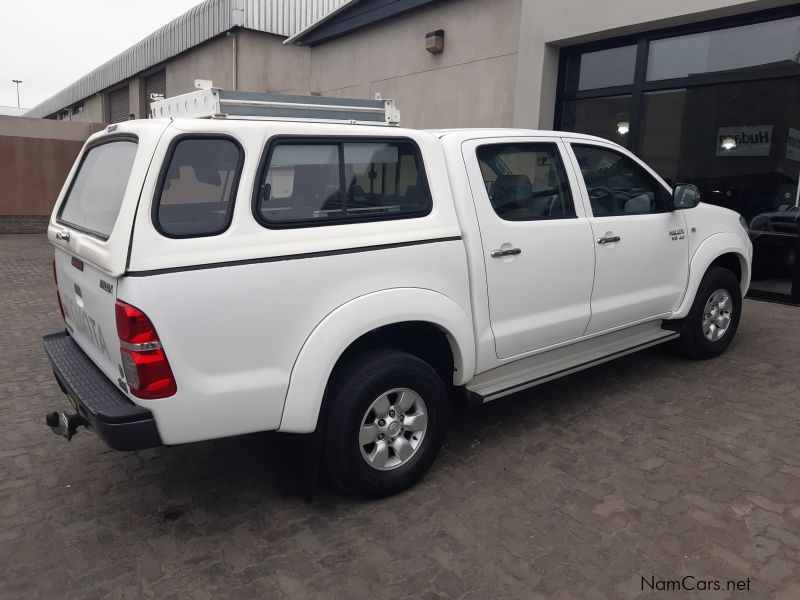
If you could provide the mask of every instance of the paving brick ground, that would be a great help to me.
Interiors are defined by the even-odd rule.
[[[688,594],[698,598],[800,598],[800,308],[748,301],[738,337],[727,355],[710,362],[687,362],[659,348],[620,360],[457,417],[449,441],[429,476],[412,491],[380,502],[358,502],[328,488],[311,505],[286,493],[276,481],[268,435],[125,454],[108,450],[88,431],[68,443],[50,434],[42,421],[46,411],[67,406],[49,371],[39,336],[60,329],[50,270],[51,251],[42,236],[0,235],[0,599],[10,599],[358,598],[684,598],[687,593],[642,591],[642,577],[666,580],[688,576],[721,582],[724,591]],[[725,592],[727,580],[749,580],[749,591]]]

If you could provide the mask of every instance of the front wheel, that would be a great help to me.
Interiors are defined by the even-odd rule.
[[[685,356],[697,359],[705,359],[715,357],[724,352],[731,343],[738,328],[742,307],[742,299],[738,278],[730,271],[720,267],[712,267],[706,273],[699,287],[689,314],[683,321],[681,336],[678,341],[678,346]]]
[[[432,367],[415,356],[397,350],[379,349],[364,352],[352,358],[335,373],[328,394],[324,458],[328,475],[343,491],[366,497],[381,497],[396,493],[413,485],[424,475],[437,456],[446,431],[449,408],[444,384]]]

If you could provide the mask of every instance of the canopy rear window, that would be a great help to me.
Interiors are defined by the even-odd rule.
[[[137,149],[137,142],[131,138],[120,138],[91,147],[84,155],[60,211],[59,221],[80,230],[95,234],[105,239],[109,237],[114,227],[130,177]]]

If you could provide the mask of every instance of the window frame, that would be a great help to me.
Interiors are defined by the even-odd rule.
[[[430,215],[433,210],[434,200],[421,150],[414,139],[403,136],[348,136],[328,135],[324,136],[274,135],[267,140],[256,174],[251,201],[251,211],[257,223],[267,229],[300,229],[314,227],[324,227],[350,224],[424,218]],[[291,221],[271,222],[264,218],[259,209],[264,181],[276,147],[283,143],[302,145],[337,145],[339,165],[339,182],[343,206],[346,206],[345,172],[344,145],[355,143],[375,144],[386,143],[409,143],[413,148],[421,183],[424,183],[428,196],[427,206],[424,212],[414,213],[354,216],[321,219],[317,222],[301,219]]]
[[[601,44],[592,44],[577,51],[566,52],[563,54],[564,66],[564,80],[559,90],[564,92],[565,95],[582,94],[588,94],[597,90],[601,90],[630,87],[636,82],[636,67],[639,58],[637,40],[629,38],[627,43]],[[633,66],[630,83],[625,83],[592,87],[580,90],[580,69],[576,75],[571,72],[571,62],[576,59],[580,59],[579,64],[583,67],[583,55],[616,50],[620,50],[632,47],[633,51]],[[567,84],[574,79],[576,85],[574,90],[567,90]]]
[[[553,125],[556,130],[562,130],[564,119],[564,107],[566,102],[627,95],[631,96],[629,131],[623,144],[625,148],[637,154],[641,151],[641,128],[644,115],[644,97],[647,92],[662,91],[729,83],[740,83],[800,76],[800,64],[774,68],[754,69],[747,73],[732,71],[711,72],[692,77],[647,81],[647,68],[649,61],[650,42],[694,34],[707,33],[732,28],[763,23],[800,16],[800,8],[798,4],[737,15],[691,24],[664,28],[566,47],[560,49]],[[568,79],[567,68],[572,56],[595,51],[611,49],[631,45],[638,45],[633,84],[580,91],[567,91],[566,86]]]
[[[553,147],[561,166],[565,184],[569,194],[569,200],[571,201],[573,214],[570,216],[545,216],[528,219],[507,219],[498,214],[496,209],[492,203],[491,199],[484,185],[484,192],[490,207],[497,218],[506,223],[547,222],[561,220],[578,219],[578,209],[575,196],[575,191],[571,183],[567,166],[566,157],[563,156],[561,148],[556,139],[552,141],[522,141],[518,142],[502,141],[493,141],[477,145],[474,150],[476,159],[479,167],[482,161],[479,155],[479,151],[483,148],[499,146],[517,146],[548,145]],[[482,173],[480,178],[483,179]]]
[[[596,219],[665,214],[675,212],[672,202],[673,190],[662,182],[659,176],[653,174],[652,170],[645,164],[637,158],[628,154],[621,148],[615,148],[609,145],[596,143],[589,140],[584,141],[571,139],[567,139],[566,141],[574,158],[575,170],[586,197],[587,207],[592,217]],[[599,215],[595,214],[588,191],[588,186],[579,163],[578,155],[575,151],[575,147],[582,147],[609,152],[629,160],[639,167],[645,175],[651,179],[664,194],[664,208],[660,210],[616,213],[607,215]]]
[[[151,221],[156,231],[164,237],[171,239],[191,239],[217,236],[227,232],[232,223],[245,159],[245,149],[239,140],[231,135],[218,133],[186,133],[177,135],[171,140],[161,166],[151,204]],[[159,214],[164,184],[175,153],[179,144],[187,140],[220,140],[233,142],[238,152],[239,157],[231,186],[231,195],[224,228],[216,232],[189,234],[171,234],[162,229],[159,219]]]
[[[75,183],[89,153],[94,149],[104,145],[121,141],[127,141],[135,143],[137,147],[137,151],[131,173],[132,178],[133,168],[138,157],[139,147],[139,139],[137,135],[129,133],[114,133],[102,137],[86,145],[81,153],[78,166],[70,182],[66,192],[60,205],[56,217],[56,222],[66,226],[76,231],[92,236],[105,242],[109,240],[116,226],[116,222],[111,232],[107,235],[72,223],[62,218],[62,215],[70,198]],[[125,198],[123,193],[123,199],[120,205],[120,209]],[[130,177],[128,183],[130,186]]]

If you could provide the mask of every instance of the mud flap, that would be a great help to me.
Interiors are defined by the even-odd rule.
[[[311,502],[315,499],[322,480],[322,464],[321,455],[324,437],[321,426],[314,433],[306,434],[278,433],[275,438],[275,447],[279,458],[278,474],[280,482],[290,491],[306,501]]]

